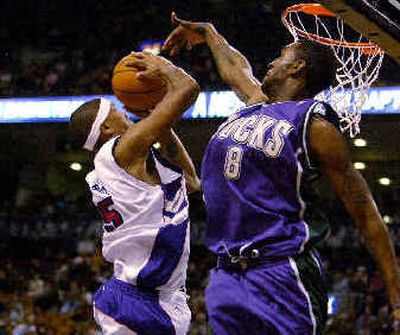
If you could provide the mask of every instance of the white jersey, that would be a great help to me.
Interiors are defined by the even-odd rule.
[[[114,274],[117,279],[142,287],[161,289],[178,289],[184,287],[185,283],[189,253],[189,228],[188,201],[184,178],[181,170],[161,157],[156,151],[152,152],[161,181],[161,185],[152,185],[137,179],[129,174],[116,163],[113,153],[114,146],[119,138],[113,138],[104,144],[97,154],[94,161],[95,169],[85,177],[92,193],[92,199],[102,215],[104,223],[103,242],[102,253],[106,260],[114,263]]]

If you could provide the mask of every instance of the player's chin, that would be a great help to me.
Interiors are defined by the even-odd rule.
[[[132,110],[134,111],[130,111],[139,118],[142,119],[147,117],[152,112],[149,110]]]
[[[263,80],[261,85],[261,89],[264,94],[268,96],[271,90],[270,91],[271,83],[268,77],[266,75]]]

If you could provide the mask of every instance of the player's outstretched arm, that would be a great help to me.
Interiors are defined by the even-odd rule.
[[[243,102],[247,103],[253,103],[265,101],[266,97],[262,94],[260,82],[253,75],[251,66],[245,57],[228,43],[223,36],[219,34],[213,25],[209,23],[199,22],[193,22],[179,19],[174,12],[171,15],[171,21],[178,26],[171,32],[163,46],[163,50],[169,52],[171,56],[177,55],[183,50],[189,50],[196,44],[206,43],[209,47],[212,53],[221,77],[238,95]]]
[[[311,150],[318,162],[321,171],[329,177],[332,182],[336,192],[343,202],[352,218],[359,229],[366,242],[368,248],[383,274],[391,304],[394,309],[394,316],[400,321],[400,280],[399,269],[396,260],[394,249],[386,226],[383,221],[370,192],[367,183],[359,172],[353,167],[345,141],[342,134],[329,123],[321,119],[317,118],[312,121],[310,129],[310,144]]]
[[[179,118],[196,99],[199,93],[199,87],[194,79],[181,69],[175,66],[165,58],[146,53],[135,53],[136,58],[125,65],[136,67],[142,69],[137,75],[144,80],[148,78],[161,76],[166,81],[167,87],[167,93],[147,118],[138,123],[131,126],[122,136],[120,141],[115,150],[115,154],[118,159],[119,164],[124,167],[129,168],[134,163],[145,160],[148,154],[151,145],[160,140],[163,134],[169,131],[174,121]]]

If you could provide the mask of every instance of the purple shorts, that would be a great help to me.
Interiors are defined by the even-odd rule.
[[[218,267],[211,271],[210,281],[205,293],[207,310],[211,327],[215,335],[267,335],[315,335],[322,334],[327,315],[327,295],[325,290],[321,264],[315,251],[308,251],[297,256],[276,262],[259,261],[255,264],[249,263],[246,269],[226,266]]]
[[[187,304],[187,298],[185,293],[180,291],[158,291],[134,286],[119,280],[114,277],[104,283],[96,293],[94,297],[94,309],[95,319],[102,328],[104,335],[113,334],[168,335],[182,335],[186,334],[190,324],[191,314]]]

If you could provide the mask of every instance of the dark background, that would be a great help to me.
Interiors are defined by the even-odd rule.
[[[0,302],[0,334],[20,325],[36,324],[36,332],[42,334],[90,334],[94,331],[90,316],[90,305],[82,301],[82,295],[90,295],[111,271],[108,265],[99,265],[100,226],[84,183],[85,174],[92,168],[90,155],[75,147],[68,138],[67,123],[48,123],[44,124],[0,124]],[[115,1],[76,0],[66,1],[42,0],[18,1],[2,0],[0,6],[0,97],[100,94],[111,94],[110,75],[115,62],[132,50],[137,50],[141,41],[151,39],[164,39],[171,30],[170,13],[173,9],[183,18],[212,22],[231,44],[248,57],[258,78],[262,78],[267,63],[279,54],[280,47],[293,40],[280,23],[280,13],[291,1],[246,1],[220,0],[198,1]],[[328,289],[345,293],[339,315],[331,320],[331,334],[355,334],[353,326],[377,329],[374,334],[385,334],[388,317],[383,308],[387,308],[381,279],[374,271],[374,266],[343,208],[324,182],[318,187],[322,202],[314,207],[328,215],[332,230],[331,237],[322,249],[329,278]],[[365,115],[361,125],[361,135],[369,144],[363,148],[356,148],[349,139],[353,160],[366,162],[367,169],[362,171],[382,213],[391,217],[390,231],[397,247],[399,240],[400,164],[399,115]],[[204,209],[199,194],[191,198],[192,239],[193,249],[189,272],[194,324],[191,334],[204,334],[206,325],[202,295],[208,270],[214,262],[201,245],[204,231]],[[171,59],[174,63],[183,67],[198,80],[203,90],[222,90],[227,88],[219,77],[209,52],[205,46],[198,46],[190,53]],[[223,119],[184,120],[177,123],[176,128],[200,172],[203,149]],[[400,86],[400,68],[386,56],[377,86]],[[62,308],[68,300],[76,301],[78,307],[69,309],[68,316],[75,323],[67,330],[60,330]],[[54,315],[56,327],[39,320],[43,315]],[[22,301],[23,318],[12,317],[19,309],[20,297],[34,297]],[[387,187],[378,184],[378,177],[390,177],[393,183]],[[32,287],[42,280],[44,284],[43,293],[36,295]],[[87,241],[95,248],[94,252],[82,251],[82,242]],[[69,168],[71,162],[81,162],[83,171],[74,171]],[[36,322],[29,321],[29,315],[36,315]],[[77,324],[89,327],[81,331]],[[74,296],[66,297],[66,292],[73,292]]]

